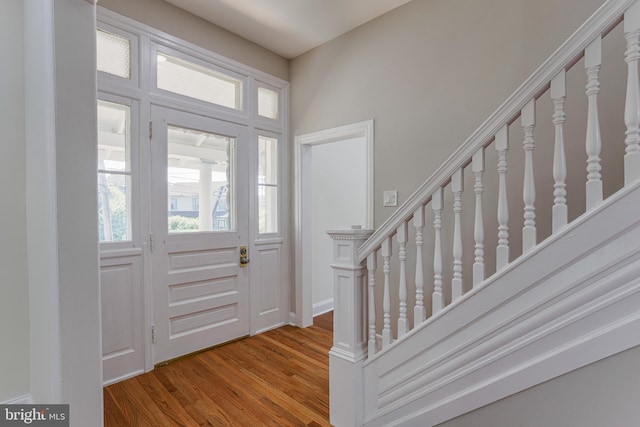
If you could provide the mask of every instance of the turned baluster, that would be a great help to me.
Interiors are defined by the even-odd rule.
[[[442,274],[443,269],[441,236],[442,224],[443,198],[443,190],[441,186],[435,192],[432,197],[431,205],[434,212],[434,258],[433,262],[434,272],[434,289],[432,297],[432,313],[434,315],[444,308],[444,296],[442,288],[443,283]]]
[[[462,212],[463,173],[463,169],[459,168],[453,175],[451,181],[451,186],[454,197],[453,207],[454,219],[453,257],[454,258],[453,265],[452,292],[452,302],[463,295],[462,263],[463,250],[462,241],[461,220]]]
[[[373,356],[377,351],[376,336],[376,320],[375,297],[375,273],[377,266],[377,251],[374,250],[367,258],[368,284],[368,320],[369,324],[368,345],[368,353],[369,357]]]
[[[472,159],[472,169],[475,179],[474,191],[475,195],[475,217],[474,221],[475,259],[473,266],[473,288],[484,280],[485,274],[484,249],[484,225],[482,200],[483,190],[483,174],[485,169],[484,148],[475,153]]]
[[[397,230],[397,240],[399,247],[398,255],[400,263],[399,288],[399,312],[397,338],[399,338],[407,333],[409,328],[407,313],[407,291],[406,268],[406,264],[407,254],[406,250],[408,231],[408,224],[405,220]]]
[[[425,225],[424,216],[424,206],[420,206],[414,213],[413,219],[413,223],[416,233],[415,243],[416,247],[416,260],[415,281],[416,291],[414,313],[414,326],[426,320],[426,313],[424,305],[424,295],[423,291],[424,285],[423,260],[423,230]]]
[[[533,161],[534,140],[533,135],[535,124],[535,99],[533,99],[521,110],[521,124],[524,134],[523,147],[525,154],[525,167],[523,189],[524,213],[524,224],[522,234],[522,249],[524,254],[536,245],[535,198],[536,200],[535,183]]]
[[[390,309],[391,308],[390,297],[390,275],[391,241],[391,237],[389,237],[382,242],[381,252],[383,260],[384,285],[383,298],[383,321],[382,342],[383,348],[387,346],[392,342]]]
[[[568,222],[568,213],[566,201],[566,184],[567,170],[564,143],[564,136],[563,127],[565,120],[565,114],[564,107],[566,96],[566,73],[564,69],[551,81],[551,98],[554,108],[553,119],[553,123],[555,127],[555,139],[553,169],[554,187],[554,203],[552,209],[552,231],[554,233]]]
[[[624,29],[627,46],[625,54],[625,60],[628,65],[627,86],[625,108],[625,115],[626,135],[625,142],[626,146],[625,153],[625,169],[624,173],[626,186],[640,177],[640,85],[638,71],[638,63],[640,59],[640,3],[635,2],[627,11],[624,18]]]
[[[498,157],[497,169],[499,177],[498,204],[497,210],[498,232],[498,243],[496,251],[496,271],[498,271],[509,263],[508,222],[509,218],[507,198],[507,185],[506,176],[508,168],[507,161],[507,153],[509,148],[508,129],[506,125],[496,134],[495,141],[495,147],[497,151]]]
[[[589,45],[585,51],[585,68],[587,75],[586,93],[588,97],[588,110],[586,140],[587,165],[586,200],[586,211],[590,210],[603,200],[603,196],[601,173],[600,155],[601,149],[601,139],[598,109],[598,94],[600,90],[600,85],[598,76],[601,65],[601,37],[599,36]]]

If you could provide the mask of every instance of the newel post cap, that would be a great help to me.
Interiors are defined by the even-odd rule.
[[[366,240],[373,234],[374,230],[370,229],[365,229],[360,225],[351,225],[349,226],[335,227],[327,230],[327,234],[334,240]]]

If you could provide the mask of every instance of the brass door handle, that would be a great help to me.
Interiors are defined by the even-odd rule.
[[[246,267],[246,266],[249,262],[248,250],[248,246],[244,245],[243,245],[239,247],[240,257],[240,266],[242,267]]]

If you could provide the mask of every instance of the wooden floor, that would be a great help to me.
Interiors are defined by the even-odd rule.
[[[329,426],[328,367],[328,352],[332,343],[332,313],[314,318],[314,326],[304,329],[287,326],[185,358],[128,380],[104,388],[104,427],[151,426],[248,426]]]

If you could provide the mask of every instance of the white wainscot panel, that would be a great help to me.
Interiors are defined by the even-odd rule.
[[[142,259],[140,255],[116,258],[111,257],[101,259],[101,293],[102,315],[103,369],[103,378],[104,384],[110,384],[143,372],[145,367],[144,348],[144,319],[142,271]]]
[[[284,313],[287,311],[283,305],[283,288],[282,265],[282,244],[271,244],[269,245],[256,245],[256,252],[255,261],[252,266],[255,270],[252,275],[252,286],[257,290],[254,294],[254,324],[252,329],[257,333],[280,326],[284,323],[285,318]]]

